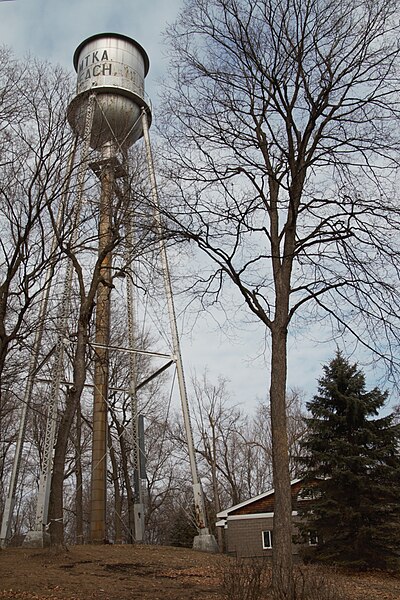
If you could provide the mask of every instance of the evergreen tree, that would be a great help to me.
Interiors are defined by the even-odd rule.
[[[379,412],[387,398],[387,393],[376,388],[366,391],[364,373],[358,369],[356,364],[352,365],[338,352],[333,360],[323,368],[325,374],[319,381],[318,393],[307,406],[311,416],[306,419],[307,431],[302,444],[306,454],[302,459],[305,477],[305,485],[302,495],[307,501],[300,502],[303,524],[301,528],[303,536],[316,531],[318,542],[314,555],[314,559],[359,567],[390,568],[398,565],[400,554],[400,460],[399,452],[400,424],[394,425],[394,415],[379,417]]]
[[[198,533],[194,523],[194,520],[188,512],[183,507],[179,507],[171,521],[170,525],[171,527],[168,542],[169,545],[179,547],[184,547],[191,548],[193,545],[193,539]]]

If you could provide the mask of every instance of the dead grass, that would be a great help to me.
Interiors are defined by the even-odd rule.
[[[228,557],[204,554],[188,549],[139,545],[135,546],[88,546],[52,549],[9,548],[0,552],[0,600],[196,600],[255,600],[258,588],[262,594],[260,600],[272,600],[269,592],[270,574],[269,569],[256,567],[252,575],[253,583],[248,596],[235,596],[243,586],[232,587],[228,595],[224,578],[238,579],[237,561]],[[317,570],[308,566],[295,575],[299,592],[298,600],[400,600],[400,580],[397,574],[374,573],[356,574]],[[327,587],[327,581],[332,582],[332,589]]]

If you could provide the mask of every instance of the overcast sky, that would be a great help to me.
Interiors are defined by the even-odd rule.
[[[0,30],[2,43],[11,46],[19,57],[28,52],[37,57],[44,58],[67,67],[72,67],[72,55],[77,45],[86,38],[96,33],[107,32],[118,32],[134,38],[145,48],[151,58],[152,77],[159,74],[163,68],[161,33],[167,23],[174,20],[181,4],[181,0],[15,0],[1,3]]]
[[[181,0],[15,0],[0,3],[0,34],[2,43],[12,48],[17,57],[23,57],[27,54],[59,64],[72,70],[72,59],[75,48],[87,37],[102,32],[115,32],[127,35],[137,40],[146,50],[150,59],[150,70],[146,80],[146,89],[155,107],[157,106],[157,81],[165,72],[167,62],[163,52],[162,32],[167,24],[174,21],[182,4]],[[252,407],[257,399],[266,399],[268,382],[268,348],[264,346],[264,333],[260,325],[242,323],[237,331],[231,330],[228,337],[220,329],[217,322],[209,319],[200,319],[190,335],[182,335],[183,358],[188,380],[195,369],[199,376],[206,367],[214,378],[219,374],[231,381],[231,388],[235,395],[233,400]],[[310,327],[306,337],[300,336],[290,341],[289,364],[289,385],[304,389],[309,396],[316,391],[316,378],[321,375],[321,365],[330,360],[334,351],[334,344],[322,345],[313,340],[319,337],[317,329]]]

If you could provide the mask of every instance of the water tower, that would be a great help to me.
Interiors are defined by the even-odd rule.
[[[102,542],[105,538],[106,484],[106,470],[105,461],[106,451],[108,376],[108,353],[110,318],[110,303],[111,277],[111,252],[106,252],[111,222],[111,208],[114,179],[125,173],[118,158],[143,135],[145,140],[147,161],[154,206],[159,206],[149,135],[151,112],[144,94],[144,80],[149,68],[149,62],[146,52],[137,42],[127,36],[107,33],[93,36],[82,42],[74,53],[74,65],[78,76],[76,96],[69,105],[68,118],[74,131],[89,142],[91,147],[99,152],[100,159],[93,167],[101,182],[101,191],[99,229],[99,253],[104,253],[103,274],[106,285],[100,286],[97,297],[96,314],[96,341],[97,353],[94,378],[93,434],[91,504],[91,542]],[[195,511],[199,533],[193,545],[200,550],[213,551],[217,549],[214,536],[210,535],[206,521],[203,496],[197,470],[190,418],[168,262],[159,213],[156,209],[154,217],[160,236],[160,248],[174,353],[172,358],[176,365],[193,483]],[[137,500],[135,522],[137,539],[142,539],[144,505],[140,496]],[[135,463],[135,488],[140,491],[139,473],[140,467],[136,458]]]
[[[217,551],[215,539],[209,532],[206,521],[203,496],[197,470],[193,440],[168,261],[159,209],[159,203],[149,136],[151,111],[144,94],[144,80],[149,70],[149,60],[143,47],[128,36],[112,33],[102,33],[87,38],[76,49],[73,60],[77,75],[76,94],[68,108],[68,120],[75,134],[82,139],[81,163],[78,178],[77,189],[83,188],[86,162],[90,147],[96,152],[96,161],[89,164],[100,181],[98,240],[101,282],[97,290],[95,323],[93,393],[93,420],[90,542],[103,543],[106,538],[106,498],[107,404],[109,388],[109,358],[112,269],[112,215],[113,199],[117,188],[116,179],[127,176],[125,161],[127,150],[143,136],[145,144],[153,204],[155,208],[154,221],[159,234],[161,258],[173,350],[170,363],[176,366],[193,486],[195,513],[199,535],[195,538],[194,548],[207,551]],[[34,530],[27,534],[27,545],[44,545],[52,468],[52,458],[59,391],[62,378],[62,348],[68,315],[65,307],[60,320],[57,360],[52,383],[51,403],[47,424]],[[133,399],[132,414],[135,436],[134,444],[135,512],[135,539],[140,542],[143,538],[144,508],[140,482],[139,437],[135,382],[133,361],[130,357],[131,369],[130,395]],[[21,422],[19,443],[15,458],[7,508],[3,520],[1,538],[3,544],[7,540],[19,467],[25,423]],[[129,357],[133,356],[134,334],[130,321],[132,296],[127,282]],[[67,307],[70,299],[72,280],[72,266],[68,265],[62,306]],[[32,393],[33,379],[27,387],[27,397]]]
[[[111,252],[112,203],[115,178],[124,173],[119,157],[143,135],[142,111],[150,118],[150,110],[144,98],[144,80],[149,68],[149,61],[145,50],[134,40],[124,35],[107,33],[92,36],[81,43],[75,51],[73,62],[77,75],[77,92],[68,109],[68,119],[75,133],[87,140],[91,147],[99,153],[99,160],[91,165],[101,181],[101,194],[99,208],[99,257],[101,256],[101,275],[104,281],[98,288],[96,304],[94,386],[91,503],[91,542],[100,543],[105,540],[106,486],[107,422],[108,377],[108,351],[110,331],[110,306],[112,257]]]
[[[125,150],[137,141],[143,134],[141,119],[143,109],[151,120],[151,113],[144,96],[144,81],[149,69],[149,59],[144,49],[135,40],[123,35],[106,33],[92,36],[81,43],[75,51],[73,61],[77,76],[77,84],[76,95],[69,106],[68,119],[74,131],[84,138],[85,134],[85,121],[91,94],[95,93],[96,99],[91,130],[90,145],[108,159],[110,155],[115,154],[120,150]]]

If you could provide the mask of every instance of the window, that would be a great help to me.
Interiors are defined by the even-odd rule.
[[[318,545],[318,536],[316,531],[309,531],[308,534],[309,545],[311,546],[315,546]]]
[[[299,500],[315,500],[321,498],[321,490],[314,486],[313,487],[307,488],[304,487],[300,489],[297,498]]]
[[[267,530],[262,532],[262,537],[263,549],[271,549],[272,547],[272,532],[271,530]]]

